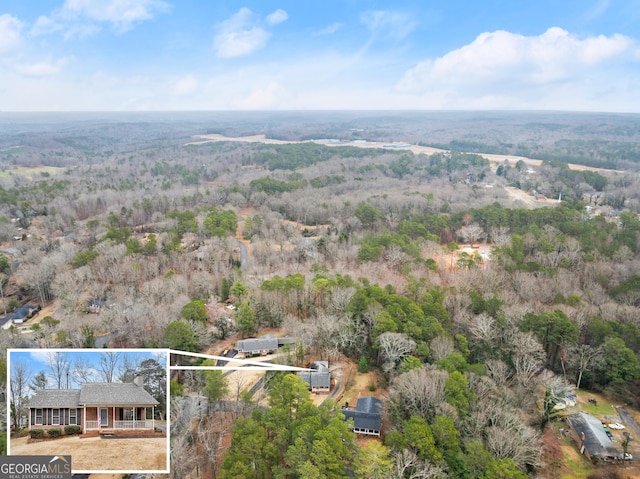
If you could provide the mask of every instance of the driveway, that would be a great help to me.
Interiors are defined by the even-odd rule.
[[[640,425],[636,421],[633,416],[629,413],[625,407],[616,407],[622,422],[633,436],[633,439],[637,441],[640,440]]]

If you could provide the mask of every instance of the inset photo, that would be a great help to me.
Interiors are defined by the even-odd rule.
[[[169,473],[168,394],[168,351],[163,349],[8,349],[9,398],[7,414],[9,429],[8,456],[46,455],[53,456],[71,456],[73,473]]]

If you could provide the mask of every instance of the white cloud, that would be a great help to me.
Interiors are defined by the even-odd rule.
[[[286,11],[281,9],[277,9],[266,17],[266,20],[268,24],[273,26],[281,23],[287,20],[288,19],[288,15]]]
[[[54,353],[48,350],[43,350],[41,351],[30,351],[29,353],[32,359],[37,362],[42,362],[46,364],[49,362],[53,354]]]
[[[61,60],[54,63],[46,62],[43,61],[30,64],[25,64],[16,66],[16,71],[21,74],[25,76],[41,77],[42,76],[50,76],[59,73],[62,67],[68,61],[64,60]]]
[[[38,62],[25,65],[20,65],[16,66],[16,71],[21,74],[27,76],[32,76],[37,77],[54,75],[59,72],[62,65],[59,63]]]
[[[160,0],[66,0],[60,13],[61,17],[82,18],[99,22],[104,22],[112,24],[116,30],[123,32],[131,29],[137,24],[154,18],[157,14],[167,12],[170,8],[169,4]]]
[[[64,4],[49,15],[38,17],[30,32],[34,36],[45,35],[64,30],[64,38],[82,38],[93,34],[101,29],[101,24],[109,24],[118,33],[123,33],[132,29],[140,23],[153,19],[158,14],[168,12],[172,6],[161,0],[65,0]]]
[[[341,28],[345,25],[344,24],[339,22],[336,22],[320,30],[313,33],[314,36],[330,35],[335,33],[336,32]]]
[[[499,31],[481,34],[471,43],[438,58],[422,61],[406,72],[398,84],[398,89],[403,92],[418,93],[446,92],[463,98],[502,97],[506,95],[523,96],[544,93],[549,86],[561,83],[579,83],[590,74],[607,72],[602,63],[629,62],[639,47],[631,38],[619,35],[579,38],[558,27],[549,29],[539,36],[525,36],[504,31]]]
[[[243,7],[235,14],[226,20],[216,25],[216,33],[214,37],[214,49],[217,56],[221,58],[229,58],[245,56],[263,48],[272,34],[259,25],[259,19],[250,9]]]
[[[281,98],[285,95],[285,90],[278,82],[271,82],[265,87],[256,88],[247,96],[239,101],[237,106],[241,109],[253,110],[266,109],[277,107]]]
[[[188,75],[181,78],[174,83],[172,87],[172,93],[177,96],[184,96],[193,93],[197,90],[199,86],[199,82],[193,75]]]
[[[362,13],[359,20],[374,34],[378,36],[390,38],[397,41],[401,40],[410,34],[416,27],[417,23],[412,16],[406,13],[393,11],[378,10],[376,11],[367,11]]]
[[[49,34],[64,29],[63,25],[57,22],[50,17],[44,16],[39,16],[30,31],[30,35],[36,36]]]
[[[3,52],[11,50],[19,46],[22,41],[21,32],[24,24],[14,16],[7,14],[2,14],[0,17],[0,52]]]

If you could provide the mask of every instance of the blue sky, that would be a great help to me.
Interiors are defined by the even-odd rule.
[[[29,369],[32,379],[37,374],[44,371],[47,378],[49,388],[56,388],[54,377],[50,367],[49,367],[51,355],[57,352],[62,353],[70,365],[70,388],[77,388],[79,383],[75,382],[73,372],[75,364],[79,361],[92,373],[92,382],[102,382],[99,369],[100,363],[100,356],[109,351],[119,353],[116,374],[119,378],[119,372],[124,363],[124,355],[128,356],[130,364],[136,364],[147,359],[154,359],[164,366],[166,365],[166,353],[157,350],[68,350],[28,349],[30,350],[12,350],[9,357],[10,365],[14,363],[21,363]]]
[[[343,1],[67,0],[1,0],[0,5],[0,111],[199,110],[413,109],[436,110],[515,109],[640,112],[640,0],[485,0]]]

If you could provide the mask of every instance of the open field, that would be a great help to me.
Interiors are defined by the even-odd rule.
[[[344,141],[336,142],[324,140],[287,141],[281,140],[269,139],[264,135],[257,135],[241,137],[229,137],[218,134],[211,134],[207,135],[198,135],[193,137],[201,141],[196,141],[185,144],[188,145],[198,145],[213,142],[221,142],[225,141],[234,142],[260,143],[281,145],[286,144],[309,143],[311,142],[321,144],[328,147],[335,146],[350,146],[362,148],[385,148],[389,149],[389,143],[385,142],[357,141]],[[524,161],[527,165],[539,167],[542,163],[542,160],[510,155],[487,154],[481,153],[480,155],[496,165],[504,163],[507,160],[514,164],[520,160]],[[431,155],[437,153],[443,153],[449,150],[410,144],[393,145],[393,150],[408,150],[417,155],[422,154]],[[598,168],[575,164],[568,164],[569,169],[579,171],[614,171],[601,168]]]
[[[10,178],[13,176],[18,176],[33,180],[38,176],[57,175],[64,173],[65,168],[50,166],[31,167],[19,166],[18,167],[0,171],[0,179],[5,178]]]
[[[104,439],[97,437],[81,438],[77,436],[72,436],[49,441],[27,444],[27,437],[10,440],[10,455],[72,455],[72,466],[74,471],[101,471],[108,470],[131,471],[139,471],[166,470],[167,452],[167,438],[146,438]]]

